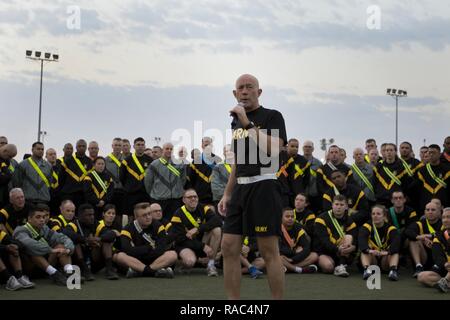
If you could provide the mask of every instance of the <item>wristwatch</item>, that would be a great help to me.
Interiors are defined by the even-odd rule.
[[[255,127],[255,125],[251,120],[248,125],[243,129],[248,130]]]

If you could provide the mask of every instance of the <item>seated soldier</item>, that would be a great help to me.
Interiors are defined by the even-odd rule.
[[[60,211],[61,213],[55,217],[51,218],[50,219],[48,225],[53,231],[61,232],[66,228],[68,224],[72,223],[73,225],[73,220],[75,216],[75,206],[71,200],[63,200],[60,206]],[[66,235],[70,237],[70,236],[71,235],[67,234]]]
[[[313,234],[314,222],[316,217],[312,210],[308,208],[309,202],[307,197],[304,193],[299,193],[295,198],[294,205],[295,203],[295,207],[293,211],[294,215],[294,220],[302,225],[306,232],[310,238]]]
[[[23,226],[19,226],[14,230],[13,237],[24,249],[24,251],[30,258],[33,265],[46,272],[57,285],[66,286],[67,277],[59,271],[50,263],[51,261],[55,266],[58,261],[63,267],[65,273],[69,275],[75,272],[71,263],[71,258],[74,248],[73,242],[65,235],[51,230],[45,223],[45,219],[48,214],[41,205],[38,205],[30,210],[27,223]]]
[[[362,225],[370,219],[368,200],[360,187],[353,184],[348,184],[346,175],[343,171],[335,170],[331,172],[330,178],[334,186],[329,188],[323,195],[323,210],[326,211],[330,210],[332,205],[332,200],[335,195],[342,194],[347,198],[348,206],[348,212],[358,227]]]
[[[12,238],[9,234],[2,230],[0,232],[0,280],[6,282],[6,290],[14,291],[23,288],[33,288],[35,285],[31,282],[27,276],[23,274],[22,269],[22,265],[19,253],[19,248],[16,242]],[[7,267],[7,263],[14,269],[12,276]]]
[[[13,188],[9,193],[9,204],[0,210],[0,229],[12,236],[14,230],[17,226],[25,224],[27,221],[28,214],[30,207],[25,201],[25,197],[22,189],[18,188]]]
[[[262,257],[260,257],[259,252],[257,247],[256,238],[252,237],[253,238],[245,237],[242,246],[240,258],[242,267],[243,265],[242,272],[243,274],[247,273],[250,274],[251,278],[254,279],[260,278],[263,274],[262,270],[265,268],[265,263]]]
[[[89,267],[84,259],[83,254],[82,245],[86,244],[86,240],[82,234],[78,226],[78,223],[75,217],[75,207],[74,203],[70,200],[65,200],[61,202],[60,210],[60,214],[54,218],[50,218],[49,227],[54,231],[62,233],[69,237],[71,239],[75,246],[73,257],[74,263],[80,266],[81,272],[81,277],[82,281],[91,281],[95,279],[91,272]]]
[[[117,280],[118,276],[113,267],[112,257],[113,251],[113,245],[117,236],[116,232],[105,227],[105,222],[96,222],[95,217],[95,211],[93,206],[89,204],[83,204],[79,207],[78,214],[78,219],[74,222],[77,226],[77,235],[78,235],[76,252],[81,265],[82,273],[83,271],[87,281],[94,280],[91,271],[95,273],[105,267],[105,277],[109,280]],[[113,220],[108,222],[112,226]],[[89,261],[91,261],[91,265],[89,267]],[[115,214],[113,216],[115,220]]]
[[[163,217],[163,213],[162,208],[158,203],[152,203],[150,206],[150,211],[154,220],[159,221],[165,228],[167,233],[169,230],[169,229],[171,226],[170,220],[168,220]]]
[[[95,235],[97,237],[99,237],[107,231],[112,231],[116,236],[116,240],[118,240],[121,235],[120,231],[115,228],[116,227],[115,223],[116,219],[116,209],[115,205],[111,204],[108,204],[104,206],[102,215],[103,219],[99,221],[96,222]],[[116,245],[120,246],[120,241],[115,241],[114,245]]]
[[[345,266],[351,263],[356,247],[353,243],[357,236],[357,229],[356,225],[348,214],[347,209],[347,200],[345,196],[341,195],[335,195],[332,204],[332,209],[321,214],[316,218],[314,228],[314,240],[313,244],[315,252],[319,253],[319,266],[324,273],[334,273],[335,276],[348,277],[349,275]]]
[[[222,222],[220,218],[213,212],[209,206],[199,204],[199,199],[195,189],[188,189],[184,192],[183,199],[184,205],[175,212],[171,220],[172,226],[170,230],[170,236],[175,242],[175,248],[180,257],[184,268],[189,269],[193,267],[197,261],[197,257],[208,257],[207,272],[207,276],[219,276],[215,264],[215,258],[219,248],[221,237],[221,228]]]
[[[389,208],[389,212],[387,216],[388,221],[391,225],[395,226],[401,235],[401,248],[403,248],[406,244],[407,239],[405,233],[406,228],[412,223],[417,222],[418,218],[416,211],[412,208],[405,205],[406,201],[406,197],[402,191],[396,191],[392,193],[391,201],[393,206]]]
[[[379,265],[383,271],[389,271],[388,279],[392,281],[398,281],[398,269],[400,242],[400,235],[395,227],[385,222],[386,221],[387,209],[382,205],[376,205],[372,207],[371,217],[371,221],[364,224],[359,230],[358,243],[361,254],[361,262],[364,269],[363,278],[365,281],[371,276],[371,272],[367,269],[371,265]]]
[[[284,208],[282,216],[282,235],[279,243],[280,253],[283,265],[289,272],[302,273],[312,273],[317,272],[318,268],[315,264],[318,260],[318,256],[316,252],[311,252],[311,242],[305,231],[299,223],[294,220],[294,211],[290,208]]]
[[[114,254],[113,261],[122,267],[130,269],[126,276],[129,277],[136,273],[146,277],[174,278],[174,274],[171,266],[177,261],[177,253],[173,250],[168,250],[169,246],[166,232],[164,226],[152,218],[149,203],[137,203],[134,208],[134,221],[123,228],[121,232],[121,252]]]
[[[409,240],[409,247],[412,258],[415,264],[415,271],[412,277],[417,277],[419,273],[423,272],[425,269],[429,269],[433,266],[432,254],[431,250],[433,245],[433,239],[437,231],[440,231],[442,227],[441,214],[441,209],[433,202],[429,202],[425,208],[425,215],[420,220],[410,224],[405,231],[405,235]]]
[[[420,273],[417,278],[419,282],[431,287],[436,287],[443,292],[448,292],[450,289],[450,207],[448,207],[443,210],[442,218],[443,230],[437,231],[433,241],[432,254],[435,265],[433,266],[432,271],[425,271]]]

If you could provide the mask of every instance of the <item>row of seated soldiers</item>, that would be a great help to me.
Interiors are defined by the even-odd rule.
[[[66,286],[68,276],[73,272],[72,261],[81,267],[83,280],[89,281],[94,279],[93,273],[105,267],[105,276],[109,279],[118,279],[117,269],[129,277],[139,275],[144,276],[174,278],[174,266],[178,260],[180,272],[188,272],[197,262],[205,263],[208,276],[218,276],[217,266],[220,256],[221,220],[212,207],[200,204],[196,190],[188,189],[183,194],[184,205],[176,210],[170,221],[164,219],[159,204],[139,203],[134,208],[134,220],[122,229],[115,224],[115,209],[113,205],[106,206],[101,222],[95,220],[93,207],[88,204],[81,205],[75,218],[75,205],[69,199],[61,204],[61,214],[49,220],[48,208],[43,205],[30,209],[26,224],[16,227],[12,236],[1,230],[2,261],[10,262],[0,264],[1,274],[7,281],[7,288],[11,290],[29,287],[34,285],[22,271],[22,262],[29,269],[36,268],[46,272],[55,283]],[[364,280],[372,276],[368,266],[377,265],[389,272],[388,279],[397,281],[400,256],[408,249],[415,264],[414,276],[421,282],[446,292],[449,288],[450,248],[449,244],[450,208],[442,209],[440,201],[436,199],[427,204],[424,215],[419,215],[405,204],[405,195],[400,191],[392,194],[392,206],[388,209],[382,205],[373,206],[367,219],[354,219],[345,196],[334,195],[330,209],[316,215],[307,207],[308,201],[304,194],[297,195],[294,209],[287,208],[283,211],[279,247],[285,271],[299,273],[313,273],[319,270],[343,277],[349,276],[347,268],[358,256]],[[248,272],[252,278],[260,278],[264,269],[264,259],[258,253],[257,240],[244,237],[241,258],[243,272]],[[58,262],[64,272],[56,270]],[[13,271],[14,275],[9,274],[7,264]]]

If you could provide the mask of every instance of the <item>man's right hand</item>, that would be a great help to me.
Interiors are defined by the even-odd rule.
[[[230,196],[224,194],[218,205],[218,210],[221,216],[226,216],[227,211],[227,207],[228,203],[230,200]]]

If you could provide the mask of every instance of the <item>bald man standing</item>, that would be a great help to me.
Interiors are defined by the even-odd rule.
[[[186,181],[186,166],[183,162],[176,164],[174,163],[172,158],[173,154],[173,143],[165,143],[162,148],[162,153],[161,157],[153,161],[147,169],[145,175],[144,182],[146,190],[152,200],[158,203],[162,207],[164,219],[170,220],[175,211],[182,206],[182,199],[184,188],[183,188]]]
[[[240,299],[241,266],[240,259],[243,235],[251,237],[256,237],[259,250],[266,264],[267,275],[272,297],[276,299],[282,299],[284,290],[284,273],[279,252],[278,239],[281,232],[282,203],[281,190],[276,174],[280,166],[280,149],[287,144],[287,138],[285,124],[282,114],[278,111],[264,108],[259,103],[259,98],[262,92],[257,79],[253,75],[245,74],[237,79],[235,89],[233,93],[238,103],[230,112],[234,119],[231,124],[233,132],[232,143],[235,159],[224,194],[219,204],[219,212],[226,216],[223,229],[222,250],[224,265],[225,290],[229,299]]]

